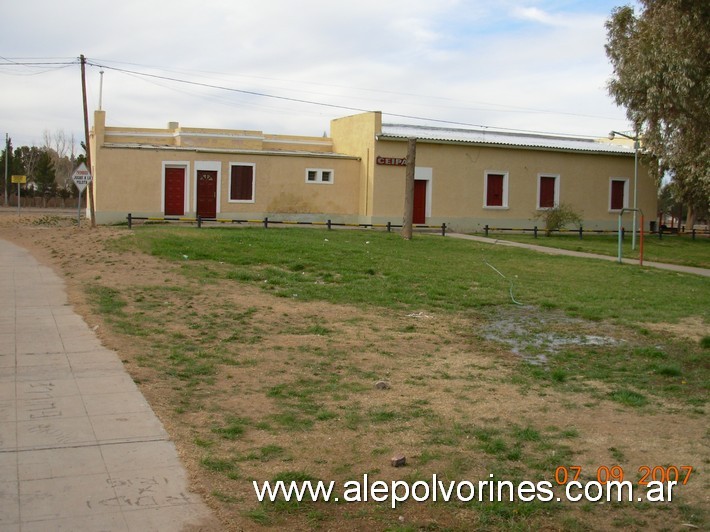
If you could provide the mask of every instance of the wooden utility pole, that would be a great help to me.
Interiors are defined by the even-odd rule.
[[[90,172],[92,172],[90,145],[90,138],[88,114],[88,108],[86,90],[85,67],[86,60],[83,54],[80,56],[81,66],[81,74],[83,102],[84,122],[85,136],[86,156],[87,166]],[[90,209],[90,219],[92,229],[96,226],[95,214],[93,178],[88,185],[88,197]]]
[[[412,239],[413,225],[414,193],[416,147],[416,138],[408,138],[408,147],[406,159],[406,174],[405,193],[404,210],[403,225],[401,233],[402,237],[406,240]]]

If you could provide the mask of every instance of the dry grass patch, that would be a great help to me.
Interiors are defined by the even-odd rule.
[[[596,357],[600,368],[623,356],[654,364],[647,352],[633,355],[616,346],[573,346],[550,356],[559,366],[530,365],[501,341],[484,337],[494,314],[474,309],[450,312],[423,308],[386,309],[277,297],[256,286],[222,276],[223,264],[170,262],[107,243],[128,233],[122,228],[79,229],[54,225],[49,227],[15,226],[11,236],[65,271],[72,301],[110,348],[116,349],[174,440],[198,490],[219,515],[225,529],[362,530],[594,530],[619,528],[676,530],[685,523],[703,526],[707,500],[708,435],[704,405],[684,403],[681,392],[658,394],[642,389],[647,405],[630,406],[611,397],[623,375],[614,373],[590,375],[587,367],[573,365],[574,355]],[[679,492],[677,503],[663,505],[613,505],[538,503],[406,503],[395,509],[376,503],[257,503],[251,481],[320,479],[340,483],[367,475],[376,480],[431,480],[432,475],[451,480],[509,479],[552,480],[557,466],[581,465],[585,479],[594,479],[597,467],[621,463],[632,478],[641,465],[694,464],[698,476]],[[600,322],[554,323],[555,311],[539,308],[530,312],[549,317],[548,329],[567,337],[600,327]],[[617,324],[612,333],[625,347],[660,342],[661,337],[638,334]],[[407,467],[392,468],[389,460],[398,453],[407,456]],[[202,267],[215,270],[215,275],[196,275]],[[377,381],[386,381],[390,388],[375,387]],[[679,379],[670,373],[658,379]]]

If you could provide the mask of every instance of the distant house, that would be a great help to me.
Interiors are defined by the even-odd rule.
[[[173,216],[230,219],[278,219],[356,223],[401,223],[403,217],[407,139],[417,138],[414,215],[416,224],[439,225],[443,223],[458,231],[482,230],[483,226],[529,228],[541,222],[533,220],[534,215],[563,201],[582,213],[586,229],[615,229],[620,209],[633,206],[634,153],[631,147],[603,140],[492,131],[383,124],[381,113],[373,112],[332,120],[330,137],[270,135],[258,131],[186,128],[172,122],[164,129],[105,127],[105,111],[95,112],[91,154],[97,222],[111,223],[125,220],[129,212],[136,216]],[[644,165],[639,165],[637,203],[650,221],[656,217],[656,188]]]

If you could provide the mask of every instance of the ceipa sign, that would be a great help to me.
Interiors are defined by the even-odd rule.
[[[376,159],[376,164],[380,165],[397,166],[406,166],[407,164],[406,158],[391,158],[379,156]]]
[[[11,178],[11,182],[14,183],[21,184],[25,184],[27,181],[27,176],[25,175],[12,175]]]

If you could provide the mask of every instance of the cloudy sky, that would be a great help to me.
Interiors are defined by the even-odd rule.
[[[8,132],[15,145],[42,144],[44,132],[63,131],[83,139],[83,125],[79,55],[87,57],[87,86],[90,113],[99,106],[100,94],[109,126],[165,127],[170,120],[185,126],[260,130],[267,133],[319,135],[329,131],[329,120],[367,110],[382,110],[385,122],[487,127],[598,136],[629,128],[624,111],[616,106],[605,88],[612,71],[604,53],[605,23],[613,8],[633,0],[367,0],[101,0],[26,0],[4,3],[0,55],[0,134]]]

